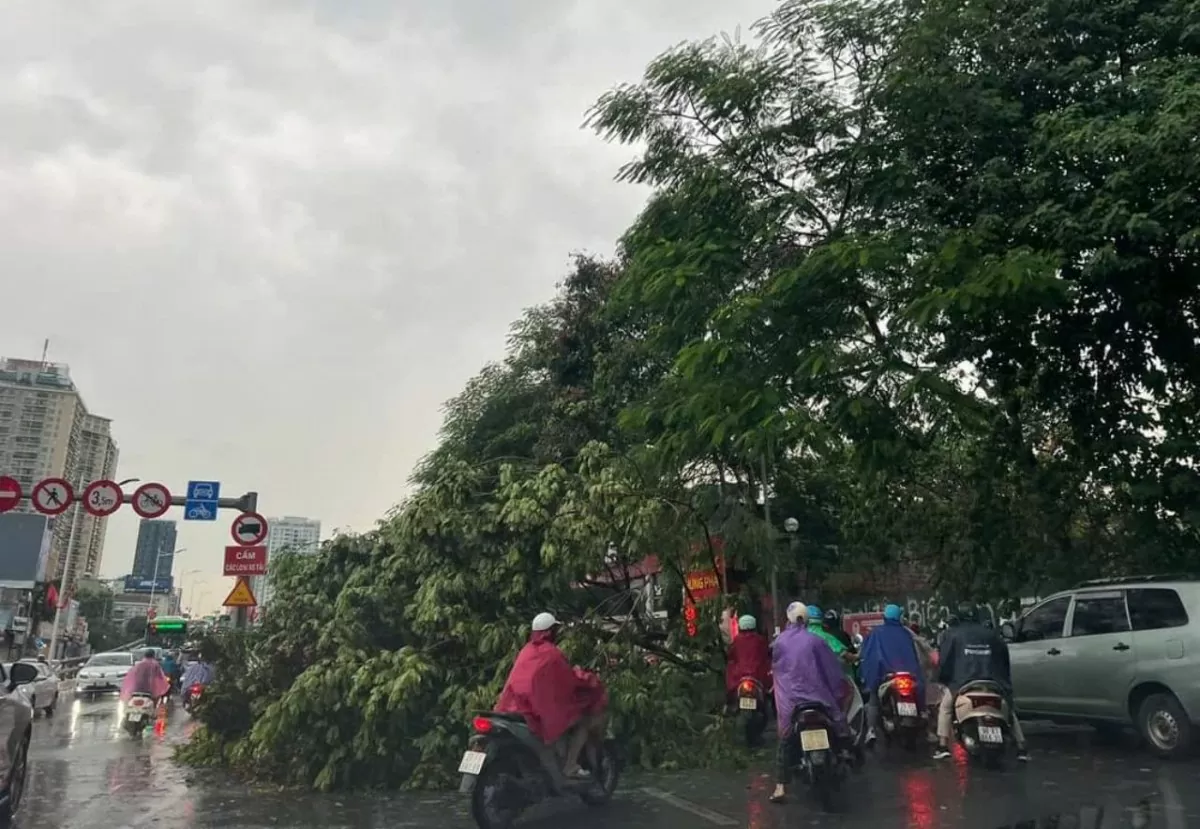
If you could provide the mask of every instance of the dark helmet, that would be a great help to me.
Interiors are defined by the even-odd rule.
[[[840,617],[838,611],[834,609],[829,609],[824,612],[823,617],[825,624],[836,625],[840,624]]]
[[[951,620],[951,624],[969,624],[978,622],[978,610],[976,606],[973,602],[963,601],[957,604],[956,608]]]

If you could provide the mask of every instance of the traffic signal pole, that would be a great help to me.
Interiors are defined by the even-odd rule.
[[[72,595],[70,578],[77,525],[79,518],[77,509],[72,511],[72,524],[60,593],[58,598],[47,659],[55,659],[61,624],[62,610]],[[217,504],[219,509],[233,509],[244,513],[257,511],[258,492],[251,491],[237,498],[219,498]],[[248,613],[246,608],[236,608],[234,619],[236,628],[244,628],[248,621]],[[72,502],[82,502],[85,489],[82,480],[71,498]],[[184,506],[187,500],[185,496],[174,495],[170,500],[171,506]],[[133,493],[123,493],[122,504],[131,504],[133,500]],[[31,500],[33,495],[23,495],[20,501]]]

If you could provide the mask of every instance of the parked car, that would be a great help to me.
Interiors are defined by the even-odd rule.
[[[1136,728],[1156,755],[1174,758],[1189,753],[1200,725],[1200,580],[1155,576],[1090,581],[1044,599],[1015,622],[1000,626],[1009,643],[1015,703],[1021,716],[1063,722],[1085,722],[1105,732],[1118,733],[1125,725]]]
[[[0,739],[5,740],[5,750],[0,752],[0,827],[9,827],[20,806],[25,790],[27,778],[28,751],[31,737],[33,712],[23,687],[35,681],[38,673],[34,664],[19,662],[13,665],[0,667],[0,722],[7,732],[0,732]]]
[[[126,674],[133,668],[134,656],[131,652],[110,652],[93,655],[80,671],[76,679],[76,695],[94,697],[100,693],[118,691]]]
[[[22,660],[22,663],[31,665],[37,672],[37,677],[34,681],[20,687],[20,692],[24,694],[29,701],[35,714],[39,711],[44,712],[47,717],[53,716],[58,702],[60,680],[47,664],[37,662],[33,660]],[[12,663],[4,666],[6,672],[11,671]]]

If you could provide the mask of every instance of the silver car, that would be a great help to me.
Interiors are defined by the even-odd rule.
[[[76,679],[76,695],[94,696],[100,693],[119,691],[125,677],[134,665],[134,655],[129,652],[111,652],[93,655],[79,672]]]
[[[1200,725],[1200,582],[1159,576],[1091,581],[1053,595],[1038,603],[1013,624],[1005,623],[1001,628],[1009,644],[1015,702],[1021,716],[1064,722],[1084,722],[1106,732],[1118,732],[1125,726],[1133,726],[1157,755],[1176,758],[1188,754]]]
[[[24,795],[27,776],[28,753],[32,728],[33,711],[23,690],[25,686],[35,681],[37,674],[36,666],[29,663],[16,663],[15,665],[0,667],[0,723],[5,728],[0,734],[3,743],[0,747],[0,827],[10,826]]]

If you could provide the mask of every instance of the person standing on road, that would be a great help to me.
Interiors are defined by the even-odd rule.
[[[953,735],[954,701],[961,687],[973,681],[987,681],[996,683],[1004,690],[1009,702],[1012,733],[1017,745],[1017,759],[1022,762],[1029,761],[1025,738],[1012,702],[1012,683],[1008,645],[997,631],[980,623],[977,609],[972,603],[959,604],[956,614],[941,641],[939,651],[938,682],[944,686],[938,713],[937,733],[939,746],[934,755],[935,760],[951,757],[950,747]]]

